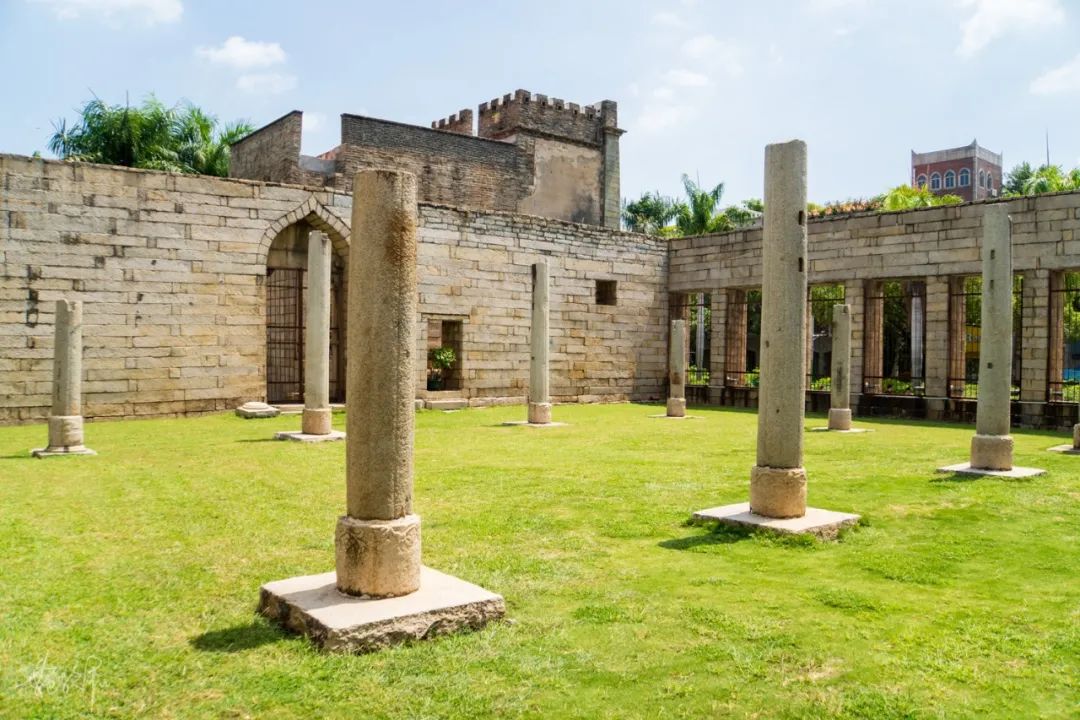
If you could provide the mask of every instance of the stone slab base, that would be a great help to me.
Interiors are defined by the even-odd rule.
[[[504,426],[521,426],[539,428],[560,427],[568,425],[562,422],[536,423],[531,423],[527,421],[508,421],[501,423]]]
[[[701,419],[701,416],[684,415],[682,416],[675,416],[664,414],[655,414],[647,416],[650,418],[656,418],[676,420]]]
[[[1041,469],[1015,466],[1009,470],[995,470],[975,468],[968,462],[958,464],[937,468],[937,473],[944,473],[977,476],[989,476],[1018,479],[1039,476],[1045,474],[1047,470]]]
[[[1070,444],[1064,444],[1052,447],[1048,449],[1049,451],[1072,455],[1080,455],[1080,449]]]
[[[437,400],[427,400],[425,404],[426,408],[432,410],[458,410],[468,408],[469,404],[467,399],[439,399]]]
[[[346,433],[339,431],[332,431],[327,434],[321,434],[317,435],[304,433],[301,431],[283,431],[275,433],[274,439],[279,440],[287,440],[308,443],[314,443],[336,441],[341,441],[346,439]]]
[[[478,629],[506,614],[503,598],[480,587],[423,566],[420,589],[410,595],[381,599],[350,596],[337,591],[335,572],[299,577],[267,583],[260,590],[259,612],[294,632],[308,636],[317,647],[330,652],[353,653],[372,652],[407,641],[424,639],[468,629]]]
[[[726,525],[748,529],[769,531],[781,534],[810,534],[825,539],[834,539],[842,528],[853,526],[860,520],[860,515],[807,507],[803,517],[778,519],[767,517],[751,512],[749,502],[745,502],[711,508],[695,512],[691,518],[693,522],[718,522]]]
[[[840,434],[855,434],[873,432],[871,429],[859,428],[851,428],[844,430],[835,430],[828,427],[814,427],[809,429],[813,432],[830,432]]]
[[[828,429],[838,431],[850,431],[852,423],[852,413],[850,408],[842,408],[834,407],[829,409],[828,416]]]
[[[265,403],[257,401],[250,401],[235,409],[236,415],[245,419],[250,419],[271,418],[276,417],[281,413],[278,409]]]
[[[32,457],[38,458],[59,457],[76,455],[91,456],[97,455],[96,452],[83,446],[78,447],[64,448],[63,447],[55,448],[50,447],[32,450],[31,453]]]
[[[671,417],[681,417],[686,415],[686,402],[685,398],[668,398],[666,404],[667,415]]]

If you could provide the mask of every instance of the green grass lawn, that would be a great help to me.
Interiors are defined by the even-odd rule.
[[[87,441],[99,457],[33,460],[26,453],[46,440],[44,425],[0,429],[0,717],[455,718],[508,717],[647,718],[1076,718],[1080,712],[1080,458],[1044,452],[1065,437],[1018,431],[1016,462],[1051,471],[1030,481],[963,480],[934,474],[935,467],[966,460],[971,426],[862,421],[876,432],[857,435],[807,433],[806,457],[811,505],[864,514],[865,524],[832,543],[710,531],[684,524],[691,510],[747,499],[757,416],[734,410],[695,409],[701,419],[678,422],[650,418],[654,405],[556,407],[555,415],[570,426],[543,430],[499,427],[499,421],[523,418],[523,407],[418,414],[415,509],[422,516],[425,563],[505,595],[509,620],[480,631],[365,656],[325,656],[253,615],[261,582],[333,569],[333,526],[344,505],[344,444],[304,445],[269,440],[275,430],[298,428],[298,416],[259,421],[223,416],[88,424]]]

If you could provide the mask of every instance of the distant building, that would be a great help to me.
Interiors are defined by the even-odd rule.
[[[970,144],[966,146],[923,153],[911,152],[911,181],[913,187],[927,187],[935,194],[952,194],[962,197],[966,202],[998,197],[1002,184],[1002,156],[978,145],[976,139]]]

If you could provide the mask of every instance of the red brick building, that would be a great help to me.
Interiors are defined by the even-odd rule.
[[[913,187],[927,187],[935,194],[950,194],[960,196],[966,201],[980,200],[999,196],[1002,183],[1002,156],[978,145],[976,139],[966,146],[923,153],[911,152],[911,182]]]

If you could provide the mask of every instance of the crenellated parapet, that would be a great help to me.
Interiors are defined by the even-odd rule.
[[[591,105],[581,105],[541,94],[519,89],[512,93],[479,105],[478,137],[500,139],[522,132],[550,136],[595,146],[603,145],[604,129],[617,130],[617,104],[612,101],[604,101]]]
[[[440,120],[431,122],[431,128],[436,130],[470,136],[474,135],[473,128],[474,114],[471,109],[463,109],[458,112]]]

